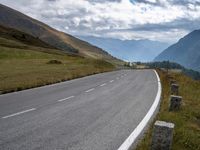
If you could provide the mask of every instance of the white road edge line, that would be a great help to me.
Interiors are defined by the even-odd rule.
[[[26,110],[16,113],[6,116],[5,116],[1,118],[5,119],[19,115],[29,112],[37,110],[35,109],[37,108],[34,108]]]
[[[90,92],[94,90],[94,88],[90,89],[84,92],[86,92],[86,93]]]
[[[114,80],[110,80],[110,83],[114,82]]]
[[[159,104],[161,97],[161,91],[162,87],[161,86],[160,79],[156,71],[154,70],[155,73],[157,77],[158,85],[158,91],[155,99],[154,102],[148,112],[143,119],[134,130],[124,142],[118,149],[119,150],[129,150],[138,137],[146,126],[150,120],[156,110],[159,105]]]
[[[70,99],[75,97],[76,96],[71,96],[63,99],[57,100],[60,102]]]
[[[106,85],[106,83],[102,84],[100,86],[102,87]]]

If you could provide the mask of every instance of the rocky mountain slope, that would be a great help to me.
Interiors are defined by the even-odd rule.
[[[195,30],[187,35],[181,39],[176,43],[171,46],[165,50],[159,55],[155,58],[155,61],[159,61],[168,60],[174,62],[176,62],[188,68],[194,69],[195,70],[200,71],[200,30]]]

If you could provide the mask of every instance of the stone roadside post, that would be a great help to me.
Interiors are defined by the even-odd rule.
[[[171,95],[170,98],[170,102],[169,111],[176,111],[180,109],[182,101],[182,97],[180,96]]]
[[[178,95],[179,91],[179,85],[177,84],[171,84],[171,94],[176,95]]]
[[[175,125],[172,123],[170,123],[162,121],[156,121],[154,125],[153,133],[152,137],[152,141],[151,150],[170,150],[172,145],[173,135],[173,130]]]

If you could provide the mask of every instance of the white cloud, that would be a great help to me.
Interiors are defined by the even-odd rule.
[[[154,41],[158,41],[159,38],[159,41],[163,41],[171,43],[176,42],[178,40],[177,37],[182,37],[187,34],[187,31],[183,30],[176,29],[172,29],[168,31],[161,31],[160,30],[159,35],[157,31],[125,31],[109,32],[104,34],[104,35],[102,36],[111,38],[113,37],[117,37],[124,40],[129,40],[134,39],[138,40],[140,39],[144,39],[144,35],[145,35],[145,39],[150,39]],[[169,38],[170,36],[170,40]]]
[[[116,38],[130,39],[133,38],[145,38],[162,41],[168,41],[172,42],[175,41],[185,34],[192,30],[194,28],[186,26],[189,24],[185,20],[191,21],[194,25],[194,21],[195,21],[200,19],[200,7],[199,0],[140,0],[132,2],[128,0],[66,0],[20,0],[16,1],[10,0],[0,0],[0,3],[4,4],[23,12],[52,26],[60,30],[76,35],[87,35],[106,36],[110,36]],[[153,31],[147,27],[150,25],[158,26],[157,31]],[[141,29],[137,31],[136,29],[141,26],[144,26],[144,30]],[[164,25],[167,24],[166,28],[159,28],[160,25]],[[179,24],[176,25],[177,19]],[[195,23],[194,30],[197,26]],[[174,25],[170,27],[170,23]]]

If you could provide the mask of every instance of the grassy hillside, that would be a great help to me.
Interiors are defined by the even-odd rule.
[[[180,86],[180,95],[183,96],[183,104],[181,110],[176,112],[168,112],[169,100],[170,93],[169,84],[169,80],[166,75],[166,73],[159,71],[159,74],[161,79],[163,91],[162,92],[162,99],[160,111],[156,119],[156,120],[160,120],[167,121],[175,123],[175,129],[172,150],[200,150],[200,81],[196,81],[180,73],[171,73],[171,74],[177,81]],[[152,128],[151,128],[146,135],[144,139],[139,145],[137,149],[138,150],[145,150],[149,149],[151,141],[151,138]]]
[[[21,13],[21,12],[15,10],[1,4],[0,5],[0,25],[1,25],[13,28],[31,35],[56,48],[64,51],[70,53],[78,54],[78,55],[90,58],[98,59],[102,59],[116,64],[123,64],[123,62],[113,57],[109,54],[103,50],[86,42],[74,37],[70,35],[59,31],[41,22]]]
[[[25,89],[44,85],[63,81],[92,74],[108,71],[114,70],[115,66],[103,60],[82,57],[74,54],[70,54],[59,50],[51,46],[32,36],[19,31],[4,27],[0,26],[0,86],[0,90],[4,93],[8,92],[21,90]],[[51,61],[55,59],[57,61]]]
[[[25,49],[9,48],[4,47],[0,46],[0,91],[7,92],[20,90],[28,88],[40,86],[67,80],[92,74],[101,72],[110,71],[114,69],[113,65],[107,62],[99,60],[90,59],[74,56],[55,54],[30,50]],[[47,63],[51,60],[57,60],[61,62],[61,64],[55,64]]]

